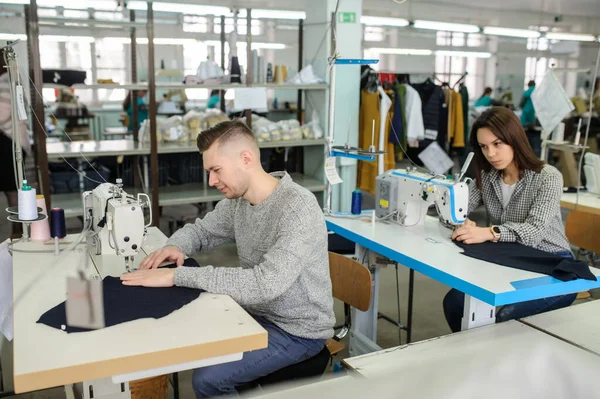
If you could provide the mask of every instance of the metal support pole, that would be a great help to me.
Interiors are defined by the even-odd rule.
[[[131,42],[130,46],[131,58],[131,83],[137,83],[137,70],[136,31],[136,27],[132,25],[130,32],[130,38]],[[133,138],[136,143],[139,139],[138,135],[139,133],[138,102],[137,90],[131,90],[132,119],[131,122],[133,133]],[[135,23],[135,11],[130,9],[130,21]],[[154,45],[149,42],[149,47]]]
[[[149,99],[149,117],[151,140],[151,171],[152,215],[153,225],[158,227],[160,222],[158,186],[159,182],[158,178],[159,170],[157,148],[156,104],[155,68],[154,51],[154,42],[153,5],[151,1],[147,1],[147,26],[148,48],[148,77]]]
[[[409,277],[409,296],[408,300],[407,323],[407,344],[411,344],[412,332],[412,324],[413,310],[414,288],[414,270],[410,268]]]
[[[251,24],[252,19],[251,16],[251,10],[249,7],[247,10],[246,24],[247,22],[246,43],[247,68],[246,79],[246,86],[249,87],[252,85],[252,51],[251,47],[252,43]],[[246,125],[252,130],[252,110],[248,108],[245,112],[246,116]]]
[[[221,16],[220,24],[221,26],[220,40],[221,46],[221,66],[224,72],[226,70],[225,55],[225,43],[226,39],[225,32],[225,16]],[[226,112],[225,95],[225,90],[220,90],[220,108],[222,112]]]
[[[302,70],[303,66],[303,21],[301,18],[299,21],[299,39],[298,62],[298,74]],[[303,91],[298,89],[297,98],[297,120],[302,124],[303,120],[302,115],[302,110],[303,106],[302,102],[303,98]]]
[[[41,96],[43,84],[42,73],[40,62],[39,41],[39,27],[37,11],[37,4],[36,0],[31,0],[29,5],[25,7],[25,13],[26,21],[25,25],[27,29],[28,59],[29,76],[32,82],[30,82],[30,92],[32,112],[34,116],[32,125],[34,134],[34,142],[36,149],[35,153],[38,176],[39,192],[43,193],[45,199],[47,210],[51,209],[51,199],[49,175],[48,162],[48,158],[46,148],[46,136],[43,124],[45,119],[43,99]],[[36,121],[40,120],[42,125]]]

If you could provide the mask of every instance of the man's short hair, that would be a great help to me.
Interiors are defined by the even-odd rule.
[[[197,143],[200,153],[202,153],[206,151],[217,142],[223,144],[231,140],[239,138],[245,138],[255,143],[257,142],[254,135],[250,128],[240,119],[221,122],[214,126],[200,133],[197,137]]]

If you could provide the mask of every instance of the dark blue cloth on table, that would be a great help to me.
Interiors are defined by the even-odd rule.
[[[454,241],[456,245],[464,249],[464,255],[474,258],[517,269],[529,271],[549,275],[561,281],[568,281],[575,280],[579,278],[588,280],[597,281],[596,276],[592,274],[588,266],[585,262],[565,257],[526,246],[522,244],[513,242],[487,242],[476,244],[465,244],[462,242]]]
[[[123,285],[119,277],[106,276],[103,280],[103,298],[105,318],[105,326],[107,327],[142,318],[161,318],[181,308],[199,297],[203,290],[182,287],[154,288]],[[65,324],[67,333],[94,331],[84,328],[67,326],[65,302],[63,302],[44,313],[37,322],[59,329]],[[191,267],[200,267],[194,259],[189,258],[184,261],[184,266]],[[174,264],[162,267],[175,268]]]

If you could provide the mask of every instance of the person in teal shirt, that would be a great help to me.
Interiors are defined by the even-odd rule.
[[[144,103],[143,98],[148,92],[145,90],[137,90],[138,120],[138,130],[141,126],[142,122],[148,118],[148,109],[146,104]],[[127,96],[123,103],[123,109],[127,114],[129,118],[128,130],[133,132],[133,107],[131,102],[132,96],[133,91],[130,91]]]
[[[209,98],[207,104],[207,108],[209,109],[216,108],[219,106],[220,100],[221,91],[219,90],[212,90]]]
[[[525,129],[534,125],[536,117],[534,108],[531,96],[535,88],[535,81],[531,80],[528,83],[528,88],[523,94],[520,104],[522,111],[521,118],[520,118],[522,125]]]
[[[492,88],[488,87],[486,87],[481,97],[475,102],[474,106],[477,107],[487,107],[492,105],[493,104],[493,100],[491,97],[492,92]]]

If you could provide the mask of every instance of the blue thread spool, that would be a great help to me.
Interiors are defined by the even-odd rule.
[[[352,192],[351,213],[356,215],[360,215],[361,214],[362,206],[362,195],[361,191],[357,189]]]
[[[60,208],[52,208],[51,213],[51,237],[56,238],[64,238],[66,235],[66,227],[64,209]]]

